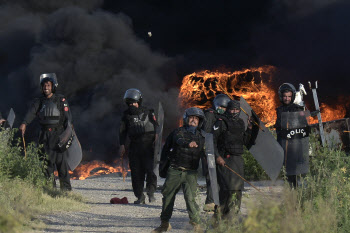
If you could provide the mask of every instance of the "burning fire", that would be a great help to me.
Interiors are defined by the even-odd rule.
[[[185,108],[190,106],[197,107],[204,109],[212,106],[212,100],[217,94],[224,93],[216,82],[217,82],[235,99],[239,99],[242,95],[260,117],[262,121],[268,126],[275,124],[277,101],[276,91],[270,87],[273,75],[276,70],[276,68],[272,66],[264,66],[262,67],[247,69],[240,71],[222,73],[218,72],[203,71],[190,74],[184,77],[180,91],[181,106]]]
[[[345,117],[346,113],[346,109],[345,105],[339,105],[332,107],[326,104],[322,103],[321,102],[320,111],[321,109],[321,114],[322,122],[331,121],[336,119],[340,119]],[[315,117],[310,119],[310,124],[314,124],[318,123],[318,119],[317,116]]]
[[[85,163],[81,163],[72,173],[72,171],[68,172],[70,173],[71,179],[76,179],[83,180],[87,178],[87,177],[105,174],[116,173],[122,173],[123,179],[127,175],[128,171],[130,171],[129,167],[123,163],[122,165],[122,160],[118,160],[114,161],[112,165],[109,165],[101,161],[95,160],[90,162]],[[56,170],[55,172],[55,176],[59,176]]]
[[[212,100],[217,94],[224,93],[224,91],[220,89],[219,84],[235,99],[239,100],[240,96],[244,97],[267,127],[274,125],[276,120],[276,109],[280,104],[277,95],[277,91],[271,87],[272,78],[276,70],[276,68],[272,66],[265,66],[256,68],[246,69],[239,71],[222,73],[220,72],[211,72],[207,70],[186,75],[183,79],[179,97],[181,101],[181,107],[185,108],[190,107],[198,107],[202,109],[210,108],[212,105]],[[344,118],[346,114],[346,107],[342,104],[332,107],[323,103],[322,103],[320,107],[322,119],[323,122],[337,119]],[[311,124],[317,123],[317,117],[310,121]]]

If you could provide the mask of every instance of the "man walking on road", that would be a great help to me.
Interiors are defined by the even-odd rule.
[[[227,168],[226,165],[243,177],[244,175],[244,161],[242,157],[243,151],[243,146],[248,144],[251,136],[252,125],[249,117],[248,120],[248,125],[246,131],[244,121],[239,117],[240,111],[240,102],[236,100],[231,100],[228,104],[225,112],[214,125],[213,132],[216,150],[215,154],[216,158],[218,183],[220,188],[219,192],[220,202],[220,206],[217,210],[225,217],[229,217],[240,209],[242,195],[242,191],[244,187],[244,183],[242,179]]]
[[[39,98],[35,99],[31,107],[28,111],[22,123],[19,128],[23,136],[25,135],[26,127],[29,124],[38,116],[41,129],[39,137],[39,144],[43,144],[45,153],[48,155],[47,162],[47,167],[46,174],[48,178],[53,176],[54,174],[55,167],[57,167],[61,190],[68,191],[72,190],[70,181],[69,168],[67,161],[67,153],[66,148],[59,148],[59,137],[72,121],[71,112],[67,100],[63,95],[57,94],[55,92],[58,85],[56,75],[57,74],[51,73],[40,75],[40,84],[43,95]],[[53,186],[56,185],[54,180]]]
[[[142,94],[138,89],[132,88],[127,90],[124,96],[124,100],[128,107],[128,108],[124,113],[120,125],[119,139],[120,147],[120,156],[124,155],[125,151],[125,146],[127,135],[130,140],[129,152],[128,154],[131,173],[132,185],[134,193],[137,199],[133,204],[145,204],[144,185],[145,177],[146,175],[146,189],[149,200],[149,202],[155,202],[154,192],[156,191],[157,183],[157,177],[154,172],[154,144],[157,136],[158,124],[153,109],[149,109],[143,106],[142,105]]]
[[[161,225],[153,231],[154,233],[169,231],[171,228],[169,221],[172,215],[176,195],[180,189],[182,187],[187,208],[190,220],[190,224],[194,226],[194,232],[202,232],[200,225],[200,216],[199,207],[196,201],[197,193],[197,170],[199,166],[199,160],[204,154],[205,133],[201,129],[205,117],[203,112],[201,109],[192,107],[186,110],[183,117],[183,126],[171,133],[171,147],[167,154],[170,161],[170,165],[162,191],[163,197],[162,202]]]

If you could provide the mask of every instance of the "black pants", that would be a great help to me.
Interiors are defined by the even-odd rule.
[[[242,190],[233,190],[235,191],[229,190],[220,190],[219,194],[220,200],[220,212],[221,212],[223,216],[228,216],[228,215],[237,213],[239,211],[241,204],[242,194]]]
[[[297,188],[299,186],[300,180],[300,179],[305,177],[305,174],[300,174],[302,175],[289,175],[285,176],[287,177],[287,180],[290,186],[290,188]]]
[[[133,142],[130,143],[129,162],[131,173],[132,185],[134,194],[138,199],[143,195],[144,187],[144,182],[146,178],[146,191],[148,195],[152,194],[156,191],[157,183],[157,177],[153,170],[154,158],[153,139],[148,141],[138,142],[137,143]]]
[[[46,175],[49,179],[54,173],[56,167],[57,169],[60,182],[60,186],[61,190],[71,190],[70,176],[69,171],[69,167],[67,161],[67,152],[59,152],[57,145],[58,139],[58,135],[60,135],[61,131],[54,131],[42,130],[39,137],[39,143],[44,145],[44,151],[47,155],[46,161],[47,163]],[[54,180],[53,186],[56,185]]]

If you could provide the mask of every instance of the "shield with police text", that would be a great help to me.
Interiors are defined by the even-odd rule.
[[[240,118],[242,118],[247,128],[247,123],[248,115],[252,117],[252,120],[257,123],[253,123],[252,136],[248,146],[247,146],[249,150],[253,156],[265,171],[272,181],[276,180],[279,174],[283,164],[284,155],[283,149],[266,126],[259,119],[250,106],[242,96],[240,99],[240,103],[242,110],[240,114]]]
[[[286,168],[286,175],[295,175],[306,174],[309,170],[309,123],[310,111],[300,111],[298,112],[283,112],[281,118],[281,144],[284,150],[284,164]]]

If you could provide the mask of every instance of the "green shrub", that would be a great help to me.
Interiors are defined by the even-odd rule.
[[[37,148],[33,142],[27,146],[26,157],[24,155],[21,138],[14,140],[13,137],[15,130],[0,130],[0,207],[1,211],[0,216],[0,232],[21,232],[33,227],[37,224],[33,222],[36,215],[59,210],[80,210],[86,208],[81,195],[72,193],[63,192],[52,187],[44,174],[45,165],[40,154],[40,148]]]
[[[0,175],[4,175],[10,178],[14,178],[18,177],[40,187],[44,186],[48,182],[44,174],[45,166],[44,160],[42,159],[43,155],[40,155],[40,149],[33,143],[28,144],[26,150],[26,158],[24,154],[21,137],[14,141],[13,137],[16,130],[4,130],[0,132]]]

